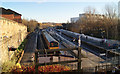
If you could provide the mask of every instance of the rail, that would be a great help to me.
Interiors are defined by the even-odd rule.
[[[38,56],[39,58],[38,53],[46,51],[44,50],[36,50],[35,53],[35,69],[37,73],[38,71],[38,67],[40,66],[47,65],[60,64],[71,63],[78,62],[78,68],[77,66],[78,71],[81,71],[81,57],[80,59],[81,55],[81,48],[69,48],[65,49],[54,49],[50,50],[52,49],[47,49],[46,52],[59,51],[63,51],[74,50],[78,50],[78,58],[74,60],[62,61],[54,62],[42,63],[38,63]]]
[[[88,43],[84,41],[81,42],[89,46],[91,46],[98,49],[99,51],[100,49],[102,53],[103,52],[109,51],[109,53],[118,55],[119,57],[120,53],[111,51],[106,49],[102,47],[96,46],[92,44]]]
[[[65,47],[68,48],[77,47],[79,47],[74,44],[63,38],[63,37],[56,33],[50,34],[52,33],[48,33],[52,36],[58,41]],[[77,57],[78,54],[76,52],[78,51],[69,50],[68,52],[73,56]],[[83,54],[82,53],[82,55],[83,55]]]
[[[91,43],[85,41],[81,39],[82,43],[86,44],[87,45],[92,46],[96,48],[102,50],[100,51],[106,52],[108,50],[102,47],[98,46],[97,46]],[[74,33],[69,31],[68,33],[71,33],[69,34],[63,32],[66,30],[62,31],[63,34],[71,38],[76,37],[74,38],[79,38],[75,36],[77,35],[76,34],[72,34]],[[120,55],[120,53],[111,51],[108,51],[112,54]],[[74,36],[69,36],[72,35]],[[88,40],[87,38],[86,40]],[[60,31],[61,31],[61,30],[60,29]]]
[[[104,53],[109,50],[108,50],[102,47],[99,46],[97,46],[89,42],[87,42],[81,39],[81,43],[93,48],[93,49],[96,49],[101,52]],[[109,54],[115,55],[114,54],[116,54],[116,56],[119,56],[120,55],[120,53],[117,52],[114,52],[114,51],[109,51]],[[73,38],[73,36],[71,36],[63,32],[62,32],[66,36],[70,38]],[[94,48],[93,47],[94,47]]]

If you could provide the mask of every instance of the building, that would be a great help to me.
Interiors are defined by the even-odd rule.
[[[22,22],[21,17],[22,15],[10,9],[7,9],[0,7],[0,16],[8,19],[13,20],[19,23],[21,23]]]
[[[92,20],[93,21],[97,21],[101,20],[106,16],[99,14],[91,14],[85,13],[83,14],[79,14],[79,20],[81,21],[83,18],[84,20],[87,19],[87,21]]]
[[[79,17],[74,17],[72,18],[71,19],[71,23],[75,23],[78,19],[79,21]]]
[[[74,23],[78,21],[78,20],[81,21],[82,21],[82,19],[89,21],[89,19],[91,19],[95,21],[96,21],[100,20],[104,18],[104,15],[98,14],[89,14],[85,13],[83,14],[79,14],[79,17],[77,17],[71,18],[71,23]]]

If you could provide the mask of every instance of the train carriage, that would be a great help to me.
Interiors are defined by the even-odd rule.
[[[71,41],[76,41],[77,43],[79,36],[78,34],[77,36],[77,34],[70,31],[65,30],[61,29],[60,29],[56,31],[60,32],[68,37],[72,38],[73,40]]]
[[[43,38],[44,36],[45,41],[47,44],[48,49],[59,49],[59,43],[50,35],[45,31],[41,32],[43,33]]]

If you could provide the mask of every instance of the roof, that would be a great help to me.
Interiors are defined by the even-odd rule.
[[[10,9],[6,9],[2,7],[0,7],[0,14],[9,14],[7,15],[11,14],[18,15],[22,15]]]

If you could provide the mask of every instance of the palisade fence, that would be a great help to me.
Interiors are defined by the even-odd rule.
[[[41,50],[36,50],[35,55],[35,69],[37,73],[38,71],[38,67],[41,66],[50,65],[59,64],[70,67],[70,70],[74,70],[78,72],[82,72],[81,67],[81,48],[79,47],[77,48],[73,48],[59,49],[51,49],[53,50],[49,49]],[[43,52],[48,52],[46,53],[50,52],[63,51],[69,51],[70,50],[78,50],[78,54],[77,58],[73,57],[76,59],[68,59],[67,55],[66,58],[62,60],[55,61],[51,61],[44,63],[46,62],[40,63],[39,62],[38,57],[39,59],[40,55],[44,55],[45,54],[40,54],[41,52],[45,53]],[[49,55],[48,53],[47,57]],[[57,56],[60,57],[60,55]]]

